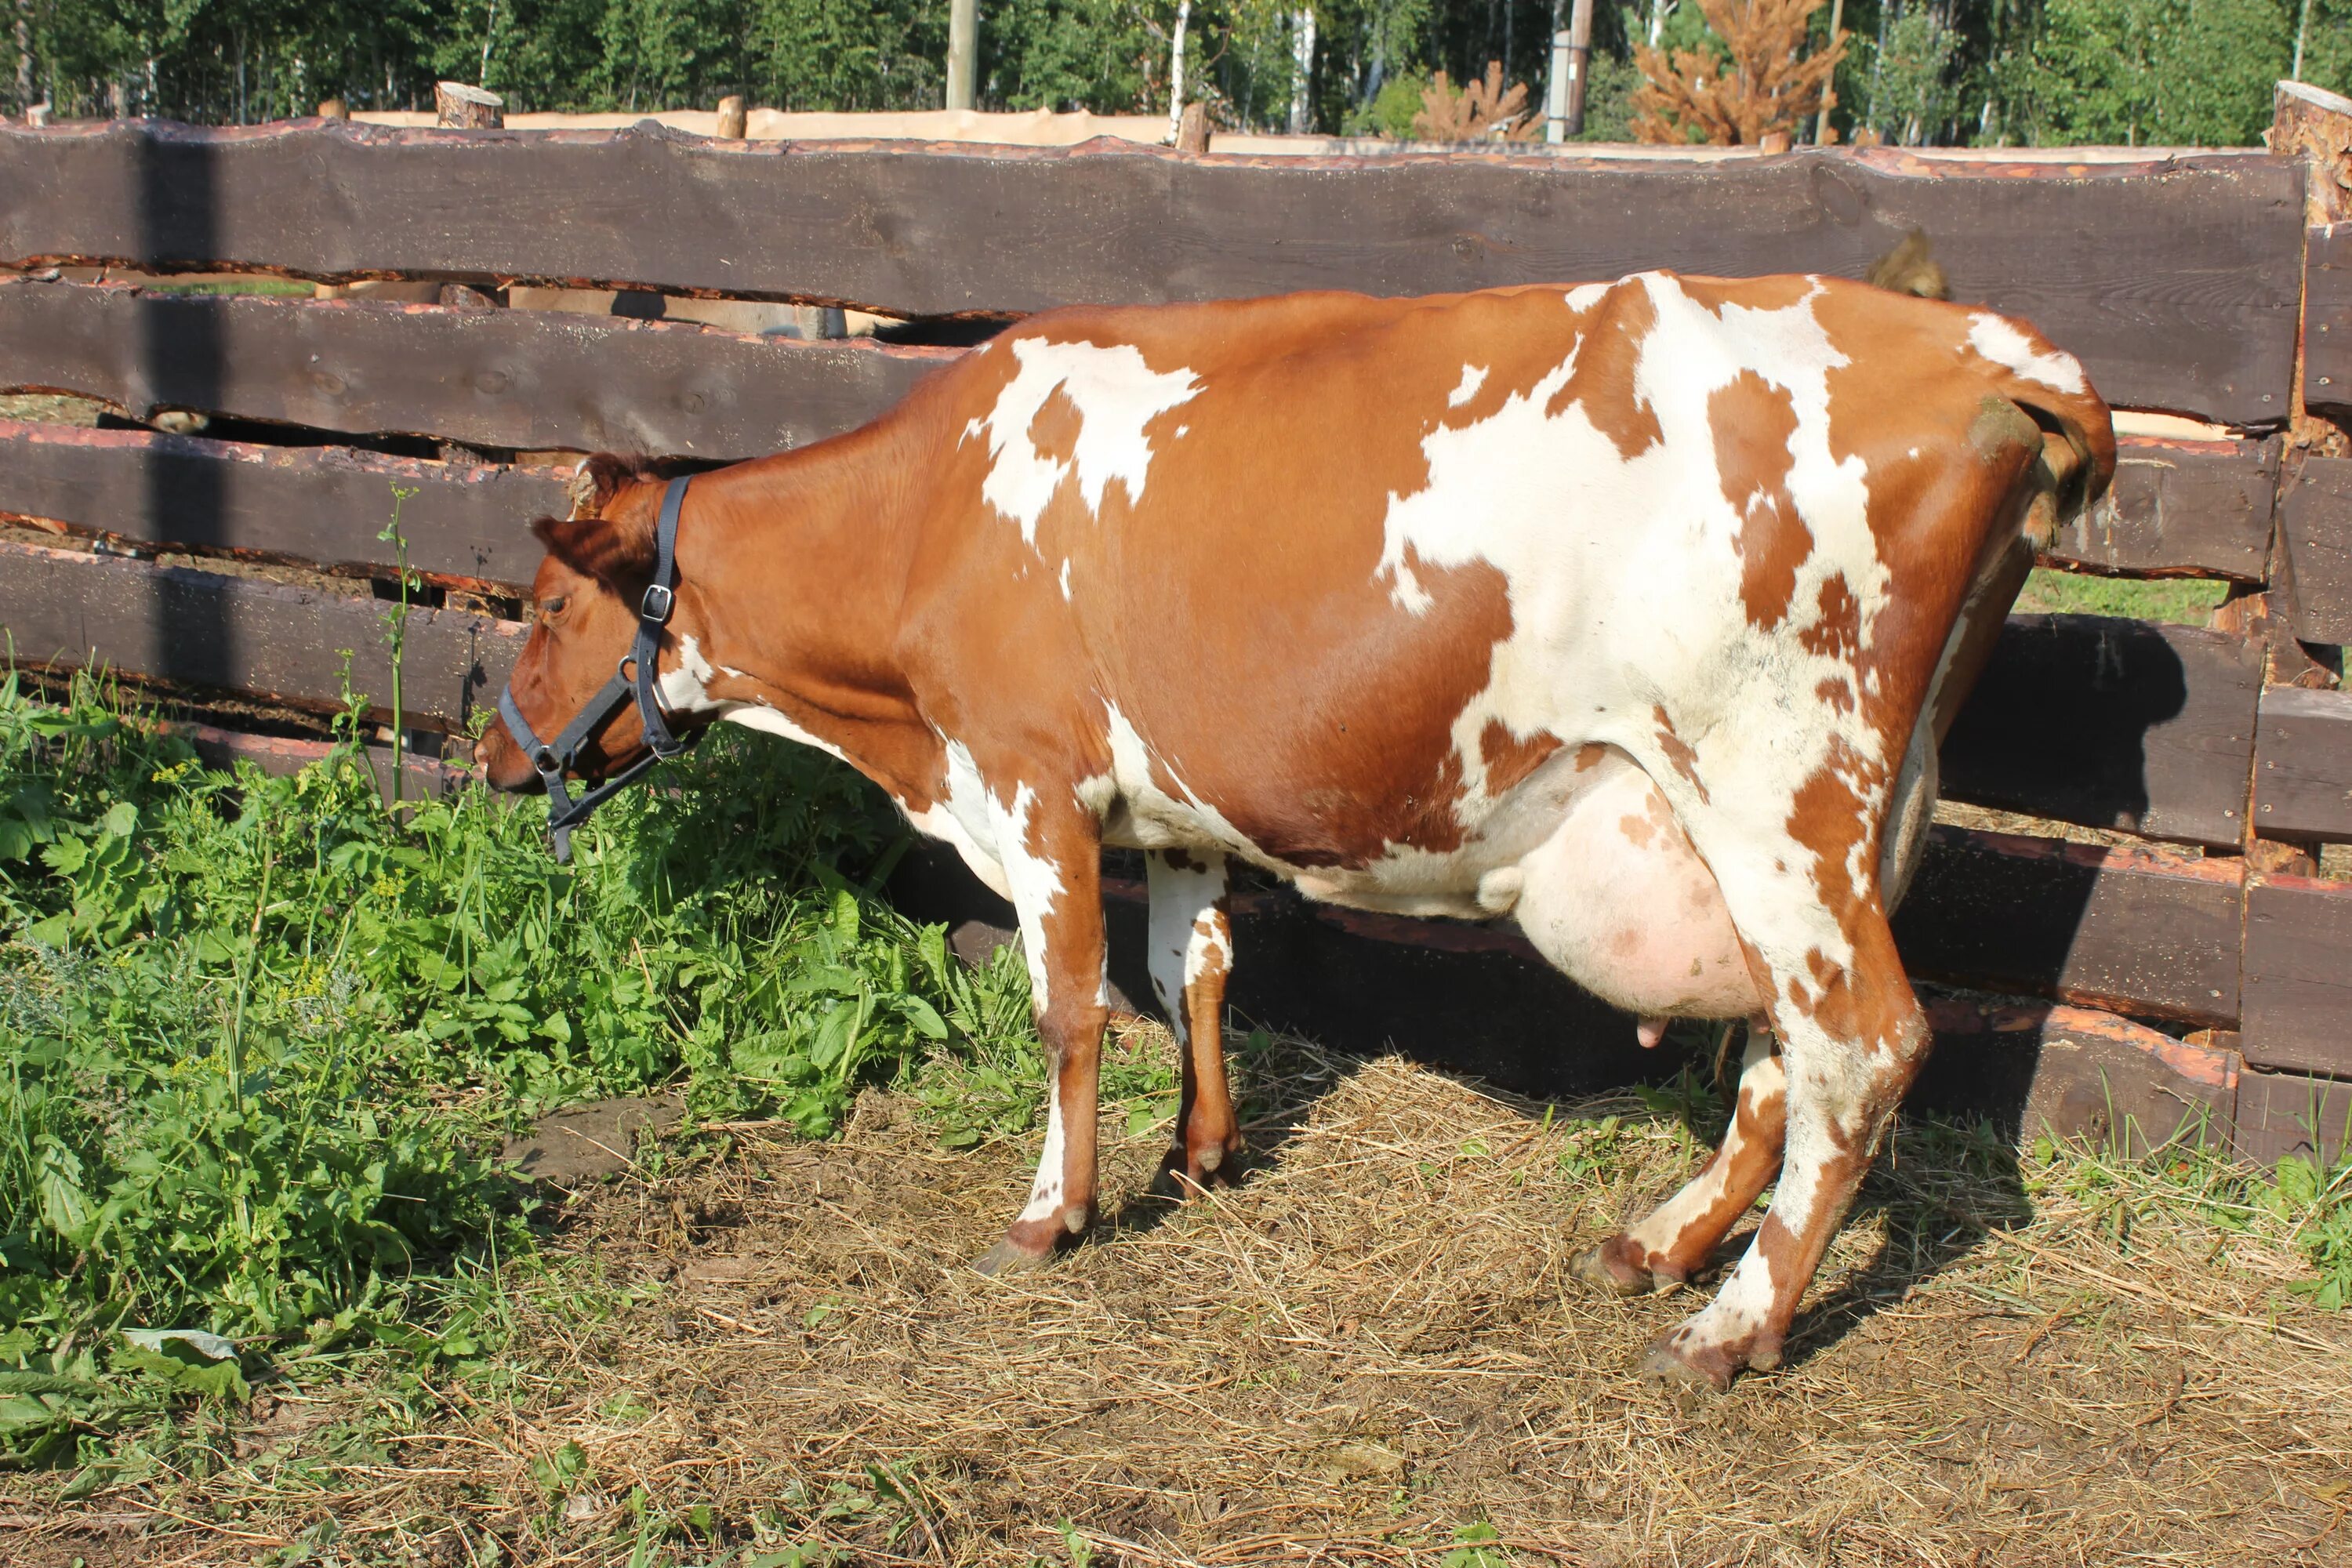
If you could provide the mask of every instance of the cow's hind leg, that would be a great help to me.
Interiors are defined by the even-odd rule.
[[[1750,1021],[1734,1114],[1720,1147],[1688,1183],[1640,1223],[1579,1256],[1571,1266],[1575,1278],[1593,1287],[1626,1296],[1687,1283],[1767,1185],[1780,1164],[1785,1124],[1785,1073],[1768,1030]]]
[[[1150,973],[1157,997],[1171,1021],[1179,1048],[1181,1087],[1172,1146],[1162,1163],[1162,1176],[1182,1195],[1233,1180],[1243,1144],[1227,1081],[1223,1045],[1224,997],[1232,954],[1231,927],[1226,907],[1227,865],[1222,853],[1177,849],[1149,853]]]
[[[1653,1378],[1726,1388],[1740,1370],[1775,1367],[1801,1300],[1926,1053],[1929,1038],[1926,1020],[1899,963],[1891,932],[1874,892],[1859,900],[1838,923],[1848,952],[1838,957],[1815,945],[1793,961],[1789,948],[1765,953],[1775,984],[1771,1008],[1786,1078],[1786,1130],[1782,1171],[1769,1210],[1746,1253],[1708,1307],[1657,1339],[1643,1360],[1643,1372]]]
[[[1048,1061],[1048,1127],[1030,1198],[997,1246],[974,1264],[981,1272],[992,1274],[1039,1265],[1090,1221],[1094,1208],[1100,1045],[1108,1016],[1098,834],[1066,791],[1051,791],[1042,799],[1024,785],[1009,807],[991,800],[999,852],[1020,924],[1032,985],[1034,1012]]]

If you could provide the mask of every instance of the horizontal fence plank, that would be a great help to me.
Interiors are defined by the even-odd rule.
[[[1233,159],[1095,143],[1078,150],[871,143],[720,143],[667,131],[455,133],[313,122],[229,131],[122,121],[61,131],[0,130],[0,259],[108,260],[156,268],[226,264],[332,279],[399,273],[787,297],[909,314],[1022,313],[1071,302],[1199,300],[1336,287],[1398,296],[1514,283],[1593,280],[1654,267],[1738,276],[1796,270],[1858,276],[1911,226],[1929,233],[1958,297],[2025,317],[2081,358],[2110,401],[2256,427],[2286,419],[2304,269],[2303,170],[2298,161],[2238,153],[2074,163],[1936,160],[1895,148],[1703,160],[1490,152],[1341,158]]]
[[[2254,821],[2264,837],[2330,841],[2352,840],[2352,693],[2276,687],[2263,689],[2260,700],[2254,775]]]
[[[2262,674],[2261,647],[2250,641],[2196,628],[2079,616],[2013,616],[1942,749],[1942,794],[1956,800],[2164,839],[2233,849],[2242,842]]]
[[[73,668],[96,665],[176,688],[253,695],[292,707],[331,711],[341,706],[341,650],[352,650],[351,683],[380,712],[389,702],[392,675],[384,643],[384,602],[311,588],[0,541],[0,621],[19,663]],[[528,630],[521,625],[447,610],[414,609],[409,612],[403,673],[404,721],[416,726],[456,729],[493,699]]]
[[[2304,398],[2307,406],[2352,416],[2352,221],[2316,228],[2310,231],[2305,305],[2305,344]]]
[[[529,584],[542,551],[526,526],[534,516],[567,511],[566,469],[477,467],[385,457],[335,447],[278,447],[176,436],[0,420],[0,515],[43,520],[151,545],[313,563],[332,568],[394,572],[394,545],[381,537],[400,489],[399,518],[411,568],[440,577],[506,588]]]
[[[2233,861],[2201,861],[2169,853],[2078,846],[1937,826],[1894,923],[1905,966],[1916,977],[1999,990],[2019,990],[2139,1015],[2218,1026],[2234,1026],[2240,1009],[2239,953],[2242,890],[2239,864]]]
[[[954,351],[852,342],[803,343],[678,324],[547,312],[152,293],[120,286],[0,281],[0,387],[71,391],[119,405],[142,418],[157,407],[181,407],[350,434],[399,432],[496,447],[603,450],[729,459],[766,454],[858,426],[892,405]]]
[[[2266,1167],[2290,1155],[2333,1166],[2352,1145],[2352,1082],[2293,1074],[2250,1070],[2240,1075],[2235,1116],[2235,1149],[2240,1157]]]
[[[2241,1048],[2249,1062],[2265,1068],[2352,1076],[2352,885],[2282,875],[2258,882],[2247,891],[2243,969],[2244,1003]]]
[[[2306,458],[2287,477],[2279,501],[2279,525],[2293,580],[2291,623],[2295,636],[2305,641],[2337,645],[2352,643],[2352,458]]]
[[[2207,442],[2126,439],[2120,443],[2114,485],[2101,501],[2065,528],[2042,557],[2046,562],[2117,574],[2196,574],[2260,584],[2266,576],[2280,457],[2279,441]]]

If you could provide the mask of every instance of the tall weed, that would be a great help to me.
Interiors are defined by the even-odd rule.
[[[489,1249],[528,1248],[520,1197],[493,1156],[500,1134],[542,1107],[680,1083],[700,1114],[782,1116],[814,1136],[830,1132],[862,1084],[906,1075],[927,1050],[1031,1064],[1025,987],[1017,963],[968,976],[949,960],[941,933],[912,926],[873,898],[870,881],[902,830],[863,780],[806,750],[725,734],[607,806],[567,868],[545,852],[543,801],[508,802],[473,791],[388,809],[352,745],[291,777],[214,771],[86,678],[57,707],[32,700],[11,677],[0,684],[0,1461],[59,1458],[109,1405],[162,1354],[202,1388],[204,1335],[226,1336],[245,1356],[386,1339],[412,1344],[432,1318],[430,1289]],[[122,1339],[132,1329],[196,1331],[157,1351]]]

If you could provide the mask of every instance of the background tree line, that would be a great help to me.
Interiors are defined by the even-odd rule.
[[[482,82],[520,110],[645,111],[710,105],[727,92],[785,110],[935,109],[942,100],[948,0],[14,0],[17,59],[10,109],[47,100],[58,117],[149,113],[198,121],[245,122],[306,113],[329,96],[362,110],[428,107],[436,79]],[[2290,74],[2338,91],[2352,90],[2352,0],[1845,0],[1843,21],[1853,38],[1836,73],[1835,123],[1847,138],[1864,127],[1905,144],[2248,144],[2269,121],[2272,82]],[[1467,81],[1494,58],[1541,104],[1550,37],[1567,0],[1197,0],[1190,6],[1185,80],[1224,126],[1280,129],[1294,122],[1326,132],[1406,134],[1433,70]],[[1178,0],[982,0],[981,93],[988,108],[1164,111]],[[1628,136],[1635,44],[1708,49],[1712,36],[1694,0],[1603,1],[1597,13],[1590,140]],[[1299,80],[1295,47],[1311,26],[1313,68]],[[1826,5],[1810,21],[1816,38],[1828,35]]]

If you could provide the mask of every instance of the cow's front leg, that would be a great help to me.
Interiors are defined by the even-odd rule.
[[[1048,1120],[1043,1152],[1029,1200],[996,1246],[974,1265],[986,1275],[1039,1265],[1089,1223],[1094,1207],[1100,1046],[1108,1015],[1098,827],[1066,790],[1045,798],[1024,784],[1008,806],[992,804],[999,856],[1020,925],[1032,986],[1034,1013],[1047,1060]]]
[[[1224,996],[1232,955],[1231,927],[1225,902],[1229,872],[1223,854],[1177,849],[1150,852],[1147,858],[1150,912],[1150,973],[1156,994],[1171,1023],[1179,1048],[1181,1086],[1172,1146],[1163,1160],[1161,1176],[1186,1197],[1213,1184],[1231,1184],[1244,1146],[1227,1082],[1223,1041]]]

